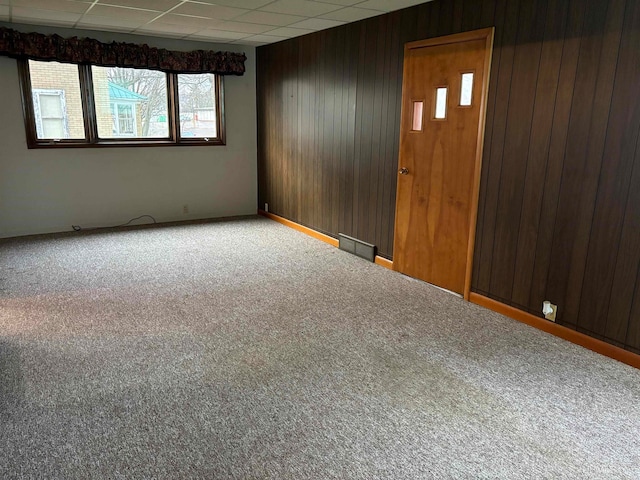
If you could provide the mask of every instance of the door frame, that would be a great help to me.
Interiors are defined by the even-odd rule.
[[[407,61],[409,52],[413,49],[479,40],[485,40],[485,54],[480,103],[476,148],[476,154],[471,197],[469,227],[469,236],[467,244],[467,260],[463,295],[465,300],[469,300],[471,285],[474,252],[478,210],[480,182],[482,164],[489,84],[495,27],[487,28],[406,43],[404,47],[403,76],[403,83],[402,87],[403,97],[401,112],[401,121],[406,117],[404,95],[408,74],[408,66]],[[396,222],[398,217],[398,198],[396,194]],[[398,162],[399,169],[401,160],[399,151]]]

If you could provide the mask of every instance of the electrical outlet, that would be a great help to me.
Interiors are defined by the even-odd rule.
[[[547,320],[553,321],[554,322],[556,321],[557,305],[553,304],[549,301],[544,301],[543,304],[542,312]]]
[[[268,212],[269,211],[268,204],[269,203],[265,203],[264,210],[266,212]]]
[[[183,207],[183,214],[188,214],[189,212],[189,208],[188,204],[184,204]]]

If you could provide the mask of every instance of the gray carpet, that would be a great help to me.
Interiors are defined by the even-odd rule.
[[[640,478],[640,372],[338,250],[262,217],[234,221],[0,242],[0,478],[245,478],[249,479],[590,478]]]

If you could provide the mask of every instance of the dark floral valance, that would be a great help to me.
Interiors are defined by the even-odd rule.
[[[121,42],[103,43],[94,39],[73,37],[65,38],[58,35],[46,35],[38,33],[24,33],[11,29],[0,27],[0,55],[30,59],[111,66],[145,68],[180,73],[213,73],[223,75],[244,75],[246,55],[240,53],[199,50],[187,52],[174,51],[142,45]]]

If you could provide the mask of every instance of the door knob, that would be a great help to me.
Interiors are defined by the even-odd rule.
[[[409,171],[406,167],[402,167],[399,171],[400,174],[403,175],[408,175]]]

